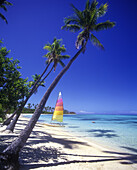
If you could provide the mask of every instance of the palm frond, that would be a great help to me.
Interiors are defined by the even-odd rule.
[[[90,14],[89,25],[92,26],[97,22],[97,18],[96,9],[95,9],[91,11]]]
[[[97,16],[100,17],[106,14],[108,8],[108,4],[107,3],[105,4],[103,6],[103,4],[98,8],[97,12]]]
[[[46,45],[42,48],[49,51],[53,50],[52,49],[52,47],[48,45]]]
[[[0,13],[0,18],[2,18],[8,25],[8,22],[6,18]]]
[[[64,67],[65,65],[59,58],[59,61],[58,61],[61,66]]]
[[[71,57],[68,55],[63,55],[59,57],[61,58],[59,59],[67,59]]]
[[[115,26],[115,22],[110,22],[109,20],[105,22],[103,22],[98,24],[94,27],[95,31],[97,31],[109,29]]]
[[[86,4],[85,9],[90,9],[90,2],[91,1],[87,0]]]
[[[7,7],[6,9],[5,5],[0,5],[0,9],[1,8],[6,11],[7,11]]]
[[[4,4],[11,6],[13,5],[13,4],[7,1],[4,1]]]
[[[80,30],[80,26],[76,24],[69,24],[62,26],[61,29],[65,29],[71,31],[72,32],[76,32]]]
[[[82,12],[76,8],[73,4],[71,4],[72,10],[73,10],[75,15],[79,18],[83,17],[82,14]]]
[[[91,35],[91,39],[90,37],[92,44],[93,42],[93,45],[100,47],[103,51],[104,49],[104,47],[103,46],[97,38],[92,34]]]
[[[98,2],[95,0],[91,3],[90,8],[91,12],[92,11],[97,8]]]
[[[66,49],[64,45],[60,47],[58,48],[60,49],[58,49],[60,53],[62,52],[66,52]]]
[[[72,16],[66,17],[64,20],[65,25],[72,23],[75,24],[79,24],[79,19],[74,15]]]

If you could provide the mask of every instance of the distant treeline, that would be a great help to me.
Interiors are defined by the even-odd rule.
[[[24,108],[22,112],[23,113],[34,113],[35,109],[28,108]],[[54,111],[52,107],[52,110],[46,110],[46,109],[41,112],[44,114],[53,114]],[[75,112],[71,112],[67,110],[64,109],[64,114],[77,114]]]

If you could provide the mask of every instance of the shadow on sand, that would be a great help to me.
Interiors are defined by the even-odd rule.
[[[23,148],[20,154],[21,166],[20,170],[26,170],[45,167],[54,167],[60,165],[66,165],[76,163],[90,163],[101,162],[118,161],[122,164],[136,164],[137,162],[137,149],[133,148],[125,147],[120,146],[122,147],[133,153],[122,152],[106,151],[101,151],[104,152],[104,156],[96,155],[92,155],[82,154],[82,155],[67,153],[63,153],[61,148],[47,147],[46,146],[49,142],[53,142],[55,146],[58,144],[62,145],[63,147],[71,150],[72,149],[77,147],[77,144],[82,145],[93,147],[86,142],[74,141],[73,136],[69,136],[69,138],[65,138],[65,136],[58,135],[46,133],[41,131],[33,131],[31,136],[30,136],[26,146]],[[0,136],[0,142],[4,145],[0,145],[1,149],[9,144],[9,139],[13,139],[17,136],[15,135],[4,135]],[[33,148],[30,146],[35,146],[35,144],[43,144],[45,145],[39,147]],[[102,134],[111,133],[113,133],[113,131],[103,131]],[[43,163],[39,164],[40,160]],[[106,157],[106,153],[108,154]],[[78,158],[82,158],[81,160]]]
[[[89,155],[84,155],[72,154],[62,153],[62,152],[61,148],[47,147],[44,146],[36,148],[31,148],[26,146],[22,151],[20,156],[21,162],[21,170],[26,170],[38,168],[51,167],[55,168],[53,167],[60,165],[66,165],[76,163],[89,163],[113,161],[118,161],[122,164],[133,164],[137,163],[137,150],[133,148],[124,148],[133,152],[134,151],[135,153],[118,152],[106,151],[102,151],[109,156],[103,155],[105,156]],[[52,135],[42,132],[37,131],[33,132],[37,137],[32,136],[28,142],[29,145],[41,143],[45,143],[45,145],[49,142],[54,142],[56,147],[56,144],[60,144],[69,149],[72,149],[76,147],[76,144],[79,144],[89,146],[88,144],[84,142],[72,141],[71,139],[55,137],[52,137]],[[45,163],[37,164],[37,163],[41,161]],[[37,135],[41,133],[42,137]],[[79,157],[83,158],[80,161]]]

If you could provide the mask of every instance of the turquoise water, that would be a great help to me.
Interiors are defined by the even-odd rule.
[[[78,136],[84,137],[92,140],[93,141],[103,145],[119,149],[130,152],[137,152],[137,115],[116,115],[106,114],[108,115],[102,114],[78,114],[74,115],[64,115],[64,124],[67,125],[63,128],[68,131],[74,133]],[[39,119],[39,121],[44,122],[50,122],[52,115],[41,115]],[[25,117],[31,117],[31,115],[29,115]],[[95,123],[92,122],[94,121]]]

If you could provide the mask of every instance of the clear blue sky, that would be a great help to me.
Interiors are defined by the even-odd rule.
[[[54,108],[59,91],[62,92],[65,109],[78,112],[82,111],[89,112],[109,113],[120,112],[126,112],[130,113],[137,112],[137,21],[137,15],[136,10],[137,4],[137,0],[99,0],[99,4],[108,2],[108,13],[98,21],[104,21],[108,20],[116,22],[116,26],[112,29],[95,33],[95,34],[105,47],[105,52],[99,49],[88,42],[86,53],[80,55],[52,92],[46,105],[53,106]],[[63,26],[63,18],[71,15],[72,11],[70,5],[72,3],[78,8],[82,10],[84,8],[86,0],[66,0],[68,1],[60,0],[42,0],[38,1],[34,0],[9,0],[9,2],[13,3],[13,6],[8,7],[8,12],[1,11],[6,17],[8,21],[8,25],[0,19],[0,40],[2,37],[4,44],[11,52],[9,56],[19,60],[22,67],[21,71],[23,79],[27,77],[31,80],[31,76],[36,73],[41,74],[45,67],[45,60],[42,56],[47,52],[43,50],[43,46],[48,42],[52,42],[54,37],[62,38],[67,50],[67,54],[73,56],[76,52],[74,45],[76,39],[77,33],[73,33],[59,29]],[[57,70],[50,75],[46,82],[46,88],[40,88],[37,94],[28,101],[36,104],[39,103],[46,90],[55,77],[61,70],[61,66],[58,66]]]

